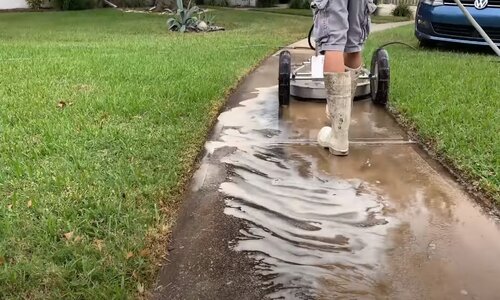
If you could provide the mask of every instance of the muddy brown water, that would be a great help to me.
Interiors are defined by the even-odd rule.
[[[351,148],[349,157],[334,157],[315,143],[316,133],[326,122],[323,103],[294,101],[279,113],[277,105],[277,88],[269,78],[275,77],[276,59],[272,58],[244,82],[238,95],[238,104],[221,114],[212,139],[206,143],[206,155],[193,181],[192,192],[195,197],[203,197],[204,189],[209,185],[215,188],[225,217],[218,220],[238,220],[235,236],[224,243],[230,251],[223,255],[244,255],[249,261],[251,272],[243,269],[239,275],[221,262],[221,272],[233,272],[233,277],[258,276],[257,285],[264,291],[258,296],[241,295],[242,299],[268,298],[275,299],[500,299],[500,228],[496,219],[478,205],[437,165],[433,162],[413,143],[384,110],[366,101],[355,102],[350,134]],[[179,255],[177,264],[172,265],[163,284],[182,285],[175,277],[181,274],[196,283],[196,278],[183,266],[194,262],[193,256]],[[165,289],[162,295],[178,295],[174,299],[216,298],[229,299],[224,292],[208,294],[201,287],[199,292],[176,290]],[[214,280],[209,286],[221,288],[228,282]],[[183,237],[195,254],[197,243]],[[232,287],[232,295],[238,294],[238,287]],[[223,175],[215,169],[225,166]],[[177,234],[183,235],[182,225]],[[202,226],[204,221],[200,218],[197,222]]]

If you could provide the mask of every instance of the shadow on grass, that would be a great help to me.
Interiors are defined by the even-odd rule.
[[[490,55],[496,57],[496,53],[488,46],[476,45],[461,44],[455,43],[448,43],[440,42],[438,43],[419,43],[420,49],[425,49],[434,51],[439,52],[450,52],[455,53],[471,54]],[[500,60],[496,61],[500,63]]]

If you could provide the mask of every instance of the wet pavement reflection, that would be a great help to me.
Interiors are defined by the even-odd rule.
[[[168,262],[162,270],[157,287],[157,299],[289,299],[500,299],[500,228],[494,214],[482,208],[435,162],[429,159],[384,109],[373,105],[368,99],[354,103],[350,136],[350,154],[346,157],[334,157],[315,143],[318,130],[327,123],[324,103],[293,100],[290,106],[279,111],[276,81],[278,66],[278,57],[271,57],[243,81],[231,98],[227,110],[220,115],[211,137],[205,144],[205,154],[193,179],[177,221]],[[299,62],[311,54],[305,51],[291,57]]]
[[[335,294],[341,294],[345,292],[370,293],[375,283],[373,270],[380,267],[379,252],[384,250],[384,238],[388,229],[398,223],[384,215],[385,204],[375,193],[371,192],[369,186],[358,180],[344,180],[330,177],[317,171],[317,163],[313,157],[302,154],[299,147],[263,147],[254,146],[244,149],[238,149],[222,161],[233,171],[227,182],[219,186],[226,197],[226,214],[246,220],[252,225],[241,231],[242,237],[234,246],[234,250],[251,252],[258,261],[258,272],[268,278],[266,283],[278,288],[271,296],[282,296],[288,298],[300,295],[302,299],[317,296],[321,282],[330,281],[336,284]]]
[[[495,260],[500,251],[500,231],[494,220],[483,213],[453,181],[425,160],[418,149],[383,109],[374,106],[368,101],[355,102],[351,132],[351,154],[345,158],[335,158],[315,144],[316,133],[326,122],[323,103],[294,101],[278,115],[277,105],[277,87],[257,88],[253,97],[241,102],[238,106],[220,115],[218,129],[218,138],[207,143],[208,154],[225,147],[232,150],[220,160],[231,171],[219,188],[226,203],[225,214],[244,220],[248,225],[240,231],[240,238],[230,244],[233,250],[248,253],[254,260],[256,270],[268,288],[270,298],[301,299],[497,299],[499,292],[500,264]]]

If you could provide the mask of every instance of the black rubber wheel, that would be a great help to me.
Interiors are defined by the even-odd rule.
[[[390,75],[389,56],[387,50],[383,49],[379,49],[373,54],[371,64],[371,77],[370,81],[371,89],[371,95],[373,103],[377,105],[385,106],[388,102],[389,98],[390,80]]]
[[[291,68],[291,55],[289,51],[285,50],[280,53],[279,60],[279,102],[280,106],[289,105],[290,97],[290,90]]]
[[[308,35],[308,43],[309,47],[313,50],[315,50],[315,48],[312,43],[312,37],[314,29],[314,24],[313,24],[310,29]]]

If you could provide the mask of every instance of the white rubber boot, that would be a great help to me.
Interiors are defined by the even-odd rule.
[[[347,67],[346,68],[346,72],[347,70],[350,74],[351,78],[351,100],[354,101],[355,96],[359,79],[362,73],[362,68],[361,66],[355,69],[354,69]]]
[[[332,127],[323,127],[318,134],[318,143],[323,147],[328,147],[333,155],[347,155],[349,148],[348,132],[351,118],[352,99],[351,90],[352,85],[351,78],[351,72],[345,72],[343,73],[325,73],[324,75],[327,98],[327,104]]]
[[[359,78],[362,72],[362,66],[359,67],[355,69],[351,68],[350,68],[346,66],[346,71],[350,72],[351,78],[351,97],[352,101],[354,100],[357,88]],[[327,103],[325,111],[328,118],[330,118],[329,108]]]

